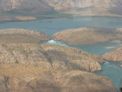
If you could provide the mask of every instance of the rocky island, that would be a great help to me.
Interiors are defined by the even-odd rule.
[[[70,45],[75,45],[88,44],[92,44],[97,43],[110,41],[117,40],[122,40],[122,32],[121,28],[116,29],[112,29],[102,28],[103,29],[97,28],[78,28],[74,29],[70,29],[64,30],[60,32],[55,33],[53,36],[54,39],[57,40],[62,41]]]
[[[47,41],[47,36],[42,33],[40,33],[32,31],[28,31],[24,29],[3,29],[1,30],[0,31],[0,36],[2,40],[0,42],[0,92],[53,92],[81,92],[81,90],[85,92],[116,92],[116,89],[112,83],[108,78],[101,76],[99,76],[94,73],[93,72],[101,70],[101,65],[98,63],[102,60],[97,56],[91,55],[81,50],[74,48],[61,46],[57,46],[48,44],[44,44],[40,43],[43,39]],[[31,40],[27,40],[30,39],[31,37]]]

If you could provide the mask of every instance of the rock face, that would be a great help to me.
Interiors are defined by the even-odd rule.
[[[39,43],[45,41],[47,41],[49,38],[46,34],[38,32],[35,32],[31,30],[21,29],[1,29],[0,32],[0,43]]]
[[[118,62],[116,61],[121,62],[122,62],[122,47],[118,48],[114,50],[103,55],[103,58],[109,61],[113,61]]]
[[[29,13],[27,14],[41,13],[45,13],[53,10],[47,3],[46,4],[44,0],[33,0],[35,1],[31,0],[0,0],[0,11],[5,12],[13,12],[25,14]]]
[[[99,42],[104,42],[114,40],[122,40],[121,34],[122,36],[121,28],[117,29],[106,29],[102,28],[104,29],[94,28],[79,28],[77,29],[73,29],[65,30],[61,32],[58,32],[53,35],[53,38],[56,40],[62,41],[71,45],[75,45],[86,44],[91,44]]]
[[[102,15],[121,15],[122,13],[122,7],[121,5],[122,1],[120,0],[101,0],[103,1],[99,0],[33,0],[35,1],[31,0],[0,0],[0,11],[10,12],[12,11],[13,13],[13,11],[17,13],[18,11],[18,13],[31,14],[35,14],[35,13],[37,14],[50,12],[54,11],[61,12],[77,14],[77,13],[83,15],[99,15],[99,13]]]
[[[62,12],[74,14],[87,15],[99,15],[100,13],[100,17],[102,15],[120,15],[122,14],[122,10],[120,9],[122,9],[121,5],[122,1],[120,0],[101,0],[103,1],[99,0],[45,0],[48,1],[49,5],[53,7],[55,7],[53,8],[57,11],[61,11]]]

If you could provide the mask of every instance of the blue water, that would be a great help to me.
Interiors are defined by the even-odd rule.
[[[120,67],[120,64],[107,62],[106,64],[105,62],[102,66],[102,71],[98,72],[99,75],[107,76],[108,78],[112,80],[114,85],[115,85],[118,90],[119,90],[120,87],[122,87],[122,67]]]
[[[106,28],[115,28],[122,27],[122,18],[112,17],[69,17],[63,18],[65,17],[61,17],[59,18],[44,18],[37,20],[33,21],[19,22],[3,22],[5,23],[1,22],[0,24],[0,28],[26,28],[38,31],[44,32],[48,34],[52,34],[58,31],[60,31],[66,29],[72,28],[85,27],[91,27]]]

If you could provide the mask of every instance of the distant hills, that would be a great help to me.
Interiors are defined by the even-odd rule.
[[[8,12],[12,13],[11,12],[22,14],[26,14],[29,15],[33,14],[37,15],[42,14],[53,12],[60,12],[73,14],[86,15],[117,15],[121,16],[122,14],[122,0],[0,0],[0,12],[4,12],[4,13]]]

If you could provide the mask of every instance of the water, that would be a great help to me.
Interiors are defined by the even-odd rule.
[[[48,34],[52,34],[58,31],[60,31],[66,29],[72,28],[85,27],[91,27],[106,28],[115,28],[122,27],[122,18],[112,17],[62,17],[56,18],[52,17],[54,18],[42,18],[38,20],[34,21],[18,22],[3,22],[5,23],[1,22],[0,24],[0,28],[25,28],[34,30],[44,32]]]
[[[122,44],[122,42],[118,40],[119,41],[115,40],[116,41],[103,42],[94,44],[84,45],[73,46],[79,48],[92,54],[102,55],[103,54],[107,52],[111,51],[111,50],[121,46]]]
[[[104,63],[102,66],[102,71],[98,72],[99,76],[100,75],[106,76],[112,80],[114,85],[115,85],[118,90],[119,90],[120,87],[122,87],[122,67],[120,67],[120,65],[116,63],[111,63],[107,62],[109,63]]]

